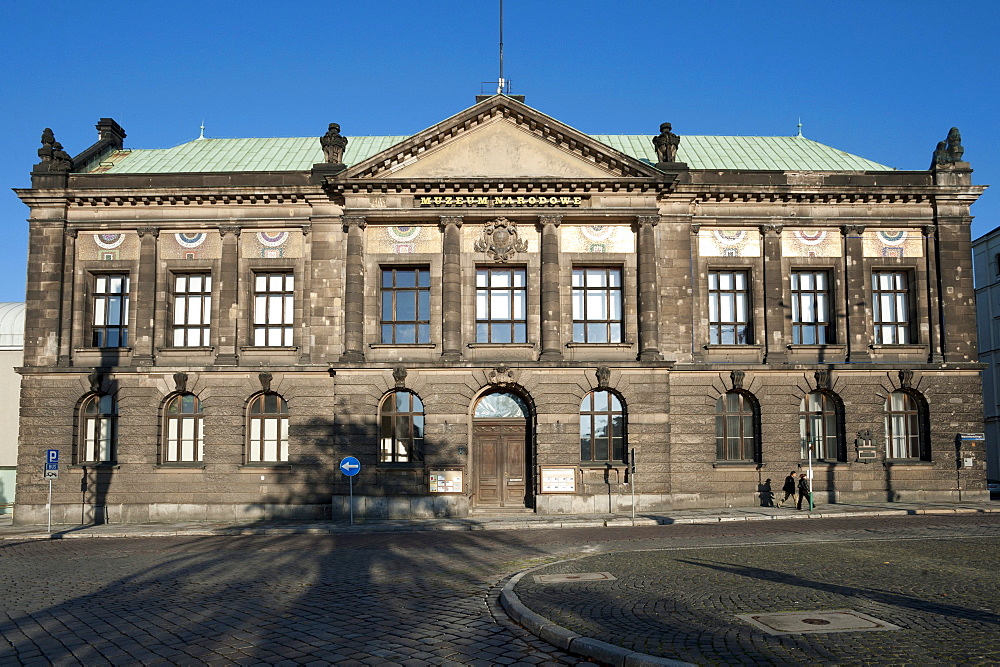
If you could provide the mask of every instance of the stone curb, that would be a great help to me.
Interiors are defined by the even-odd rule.
[[[870,517],[891,517],[913,515],[944,515],[1000,513],[1000,504],[995,507],[977,507],[883,508],[868,510],[825,511],[803,512],[796,514],[762,514],[722,515],[669,518],[652,517],[593,519],[569,519],[478,522],[440,520],[432,524],[401,520],[397,523],[360,523],[353,526],[341,525],[264,526],[243,528],[229,527],[207,528],[193,526],[180,528],[168,525],[161,530],[150,530],[148,526],[141,526],[136,530],[129,530],[120,524],[112,524],[112,532],[102,532],[100,527],[56,527],[53,533],[39,532],[13,532],[8,528],[0,527],[0,541],[13,540],[192,536],[193,537],[254,535],[261,536],[312,534],[361,534],[442,531],[472,531],[614,527],[708,524],[728,522]]]
[[[513,589],[523,576],[543,567],[549,567],[555,563],[548,564],[525,570],[511,577],[503,587],[500,594],[501,605],[511,619],[539,638],[567,652],[618,667],[640,667],[658,665],[677,667],[696,667],[690,663],[654,656],[634,651],[578,634],[556,624],[531,610],[522,603]]]

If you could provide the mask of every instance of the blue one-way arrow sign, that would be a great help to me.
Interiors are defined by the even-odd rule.
[[[357,458],[350,456],[342,459],[340,463],[340,471],[346,476],[352,477],[360,471],[361,466]]]

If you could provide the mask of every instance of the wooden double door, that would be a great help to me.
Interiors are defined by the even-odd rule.
[[[531,506],[527,428],[526,420],[522,418],[505,418],[501,419],[474,419],[473,424],[473,457],[475,490],[473,501],[476,508],[523,508]]]

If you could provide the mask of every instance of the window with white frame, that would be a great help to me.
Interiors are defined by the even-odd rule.
[[[380,463],[414,463],[423,461],[424,433],[424,408],[418,396],[408,391],[395,391],[390,393],[382,400],[379,411],[380,435]]]
[[[580,419],[581,460],[587,462],[597,462],[624,461],[626,449],[625,412],[621,400],[615,393],[605,390],[597,390],[587,394],[581,402]]]
[[[757,423],[759,419],[759,411],[755,400],[748,393],[737,391],[731,391],[719,397],[716,406],[716,440],[718,461],[750,462],[758,460],[757,447]]]
[[[249,437],[247,461],[251,463],[276,462],[288,462],[288,410],[286,401],[279,394],[265,393],[254,396],[248,407],[249,427],[248,431]]]
[[[873,318],[875,343],[882,345],[897,345],[911,343],[911,324],[909,284],[908,271],[873,271],[872,276]]]
[[[833,329],[831,325],[830,308],[829,274],[825,271],[792,271],[791,277],[792,321],[792,343],[798,345],[820,345],[834,342]]]
[[[200,400],[193,394],[187,393],[174,395],[167,402],[165,408],[164,448],[162,460],[167,463],[198,462],[203,460],[204,418]]]
[[[497,267],[476,269],[476,341],[480,343],[527,343],[526,304],[526,272],[525,268]]]
[[[181,273],[174,275],[173,308],[173,336],[172,345],[176,347],[191,347],[208,346],[210,342],[210,329],[212,298],[212,275],[201,273]]]
[[[573,343],[619,343],[623,342],[622,287],[622,275],[621,268],[601,267],[574,268],[572,275],[572,287]]]
[[[116,457],[117,433],[117,405],[115,396],[94,394],[88,397],[81,406],[81,437],[78,462],[82,464],[94,464],[114,462]]]
[[[92,346],[102,348],[127,347],[129,342],[128,330],[129,308],[129,276],[125,274],[95,274],[94,279],[92,334]]]
[[[293,345],[294,277],[291,272],[261,272],[254,275],[254,335],[253,342],[255,346],[285,347]]]
[[[841,413],[837,399],[832,394],[822,391],[814,391],[803,397],[800,404],[800,430],[801,456],[803,460],[810,458],[810,446],[812,458],[818,460],[844,460],[840,444],[842,439],[840,424]]]
[[[709,343],[715,345],[739,345],[752,343],[750,323],[750,302],[748,273],[744,271],[716,270],[708,273],[709,319]]]
[[[926,458],[921,423],[923,417],[921,404],[915,397],[904,391],[895,391],[888,396],[885,403],[885,418],[886,456],[890,459],[917,459]]]
[[[430,271],[426,268],[383,268],[381,292],[381,344],[425,344],[430,342]]]

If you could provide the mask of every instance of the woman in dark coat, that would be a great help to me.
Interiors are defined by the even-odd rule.
[[[798,483],[798,494],[797,509],[801,511],[803,500],[809,497],[810,493],[809,483],[805,473],[802,473],[799,478]]]

